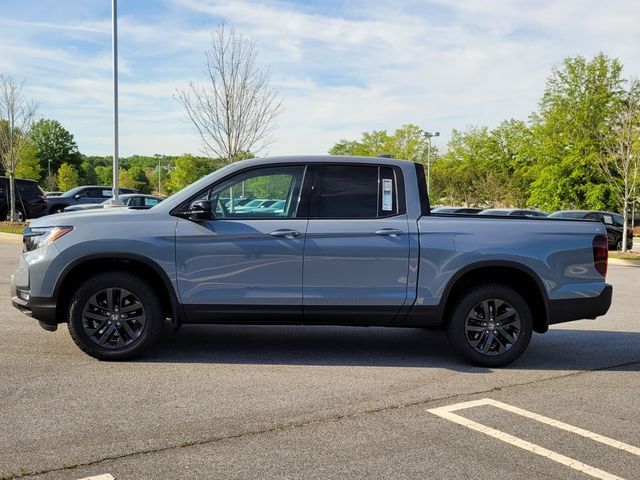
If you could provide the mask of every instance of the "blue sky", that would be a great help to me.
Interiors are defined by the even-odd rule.
[[[623,61],[625,77],[640,77],[640,1],[551,0],[521,1],[494,0],[422,1],[333,0],[317,1],[119,0],[121,155],[199,153],[201,143],[174,97],[176,89],[203,78],[204,56],[212,32],[222,19],[239,32],[255,39],[259,49],[258,63],[271,71],[272,84],[280,93],[286,111],[278,118],[274,144],[261,154],[302,154],[325,153],[338,139],[359,137],[360,132],[375,129],[393,130],[405,123],[414,123],[428,130],[439,130],[444,135],[436,141],[442,149],[452,128],[462,129],[475,125],[494,126],[507,117],[525,119],[536,107],[551,69],[569,55],[591,56],[602,51]],[[58,120],[73,133],[83,154],[108,155],[112,149],[110,0],[0,0],[0,70],[26,81],[24,93],[40,102],[39,115]]]

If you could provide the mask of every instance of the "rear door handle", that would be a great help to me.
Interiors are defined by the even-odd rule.
[[[385,228],[373,232],[377,235],[391,236],[395,238],[396,237],[404,233],[406,233],[405,232],[399,229],[391,228]]]
[[[301,233],[297,231],[290,229],[280,229],[273,231],[269,234],[273,237],[292,239],[293,239],[301,235]]]

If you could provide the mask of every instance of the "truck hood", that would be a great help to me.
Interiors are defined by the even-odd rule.
[[[140,218],[141,216],[148,215],[151,210],[131,209],[124,207],[116,207],[112,208],[85,209],[49,215],[35,219],[30,222],[31,227],[71,226],[79,224],[86,224],[102,222],[108,222],[116,220],[129,221],[133,218]]]

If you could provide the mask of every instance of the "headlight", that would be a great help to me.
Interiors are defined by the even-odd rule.
[[[55,227],[27,227],[24,231],[23,235],[24,245],[24,251],[31,251],[52,243],[59,238],[74,230],[72,226],[57,226]]]

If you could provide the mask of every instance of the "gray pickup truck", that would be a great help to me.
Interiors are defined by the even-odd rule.
[[[431,215],[422,166],[408,161],[382,158],[316,156],[254,159],[231,164],[197,181],[149,210],[109,209],[54,215],[33,221],[24,232],[24,252],[10,283],[13,305],[38,320],[43,328],[52,332],[61,323],[67,323],[72,338],[85,353],[103,360],[122,360],[143,353],[156,342],[165,324],[209,323],[381,326],[444,329],[452,346],[470,362],[487,367],[503,366],[521,356],[534,332],[544,333],[550,324],[604,315],[611,304],[612,287],[606,284],[607,238],[603,225],[597,222],[521,217]],[[276,200],[271,208],[246,208],[247,198]]]

